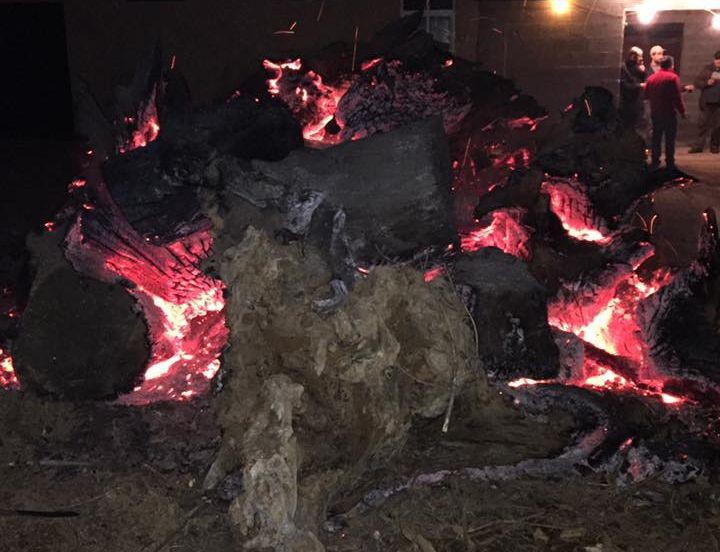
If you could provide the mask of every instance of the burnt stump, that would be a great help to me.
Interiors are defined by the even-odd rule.
[[[141,376],[150,354],[147,325],[129,293],[120,286],[100,282],[83,277],[68,265],[57,267],[34,284],[27,307],[21,318],[20,333],[13,347],[13,357],[17,376],[23,387],[42,394],[50,394],[71,400],[109,398],[131,390]]]
[[[512,379],[523,376],[538,379],[556,377],[558,370],[558,352],[547,319],[547,290],[535,280],[522,261],[495,248],[490,247],[460,258],[455,268],[455,282],[471,289],[473,298],[469,308],[477,328],[479,356],[487,372],[495,374],[503,379]]]

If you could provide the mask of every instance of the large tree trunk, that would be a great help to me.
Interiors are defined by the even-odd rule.
[[[120,285],[102,282],[80,275],[64,257],[60,242],[63,236],[59,233],[33,237],[29,241],[37,271],[27,306],[21,318],[19,336],[13,347],[13,358],[18,378],[24,387],[70,399],[82,400],[113,397],[122,392],[129,392],[140,378],[150,355],[148,327],[133,297]]]
[[[271,180],[283,184],[296,193],[306,190],[314,190],[324,194],[327,202],[335,208],[343,209],[347,216],[346,231],[352,242],[352,249],[364,258],[375,259],[382,255],[392,257],[406,255],[428,246],[445,246],[454,241],[450,187],[450,162],[446,137],[440,119],[434,118],[403,127],[388,133],[322,150],[299,150],[292,153],[285,159],[276,163],[253,161],[254,168]]]

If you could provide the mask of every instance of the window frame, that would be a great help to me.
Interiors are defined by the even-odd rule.
[[[449,9],[436,9],[428,7],[430,4],[430,0],[426,0],[426,7],[422,10],[424,22],[424,29],[427,33],[432,34],[430,30],[430,20],[432,17],[445,18],[449,18],[451,27],[450,32],[449,52],[454,53],[455,49],[456,25],[456,0],[453,0],[453,8]],[[405,0],[400,0],[400,12],[402,17],[415,13],[418,10],[405,10]]]

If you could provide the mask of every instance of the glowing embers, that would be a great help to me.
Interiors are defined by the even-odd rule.
[[[427,284],[445,273],[444,267],[440,266],[441,267],[436,267],[426,270],[423,275],[423,279]]]
[[[530,151],[526,148],[521,148],[513,152],[500,155],[493,160],[493,167],[498,168],[506,168],[510,170],[515,170],[519,168],[527,168],[530,166],[531,156]],[[488,147],[488,155],[493,156],[495,151],[501,147],[499,144],[493,144]]]
[[[299,58],[295,60],[286,62],[275,63],[267,59],[263,61],[263,66],[265,69],[274,73],[274,77],[267,79],[268,91],[271,95],[278,95],[281,91],[279,83],[283,76],[283,71],[286,69],[291,69],[298,72],[302,67],[302,63]]]
[[[581,241],[588,241],[603,244],[611,243],[612,239],[604,222],[600,217],[596,215],[581,183],[574,179],[548,178],[542,185],[541,190],[550,196],[550,206],[552,211],[559,219],[563,227],[571,238]]]
[[[612,355],[622,356],[640,364],[645,361],[645,346],[640,337],[640,330],[636,316],[636,312],[641,302],[672,280],[668,271],[660,270],[652,275],[649,282],[645,282],[634,272],[629,269],[618,269],[616,274],[602,278],[603,284],[584,288],[564,289],[548,306],[548,320],[550,325],[564,331],[571,332],[592,345]]]
[[[109,257],[105,265],[118,274],[131,280],[138,285],[132,292],[137,297],[147,316],[152,338],[152,358],[145,372],[144,380],[131,394],[121,397],[120,401],[127,404],[138,404],[166,399],[183,399],[206,392],[210,380],[218,370],[220,353],[227,340],[227,329],[224,323],[224,302],[221,283],[206,276],[196,267],[196,263],[210,248],[211,239],[209,233],[200,233],[165,247],[182,263],[164,271],[164,279],[158,280],[155,267],[142,265],[142,261],[130,267],[124,258]]]
[[[145,370],[144,379],[130,394],[120,397],[118,401],[125,404],[141,404],[164,400],[183,400],[208,390],[210,380],[218,370],[221,351],[227,341],[228,330],[225,325],[222,283],[207,276],[199,268],[200,261],[211,251],[212,240],[209,230],[201,231],[166,246],[152,245],[131,230],[120,219],[113,219],[118,226],[109,231],[96,220],[93,212],[80,218],[70,231],[67,238],[69,255],[75,265],[82,267],[85,272],[104,280],[125,282],[128,291],[136,297],[148,323],[151,346],[151,358]]]
[[[686,399],[662,392],[663,382],[651,380],[637,383],[621,375],[616,373],[609,368],[592,361],[586,361],[584,368],[586,372],[585,378],[574,383],[581,387],[589,387],[597,389],[606,389],[616,391],[628,391],[637,394],[650,397],[657,397],[664,403],[670,405],[678,405],[686,402]]]
[[[625,392],[660,399],[664,404],[678,406],[687,402],[687,399],[663,392],[663,383],[659,381],[652,381],[637,383],[613,371],[609,368],[593,361],[586,361],[583,376],[569,381],[547,380],[536,380],[528,378],[519,378],[508,383],[508,387],[513,388],[553,384],[561,384],[617,392]]]
[[[527,129],[531,132],[536,132],[539,123],[548,118],[548,115],[539,117],[533,119],[527,116],[509,120],[507,122],[508,127],[515,130],[520,129]]]
[[[637,311],[643,301],[673,280],[669,271],[660,268],[643,280],[636,271],[641,263],[652,255],[652,250],[648,247],[643,255],[639,254],[628,264],[612,266],[598,276],[596,283],[568,284],[548,306],[548,320],[551,326],[563,331],[571,332],[587,343],[609,355],[607,362],[589,357],[587,350],[581,364],[566,383],[573,385],[598,389],[624,390],[638,394],[657,397],[667,404],[677,404],[685,400],[663,392],[664,381],[647,372],[647,346],[642,340],[637,318]],[[619,371],[608,363],[627,368]]]
[[[15,375],[12,359],[9,353],[0,348],[0,388],[5,388],[10,389],[18,387],[18,381]]]
[[[485,247],[496,247],[507,253],[523,259],[529,259],[531,254],[528,247],[529,229],[520,222],[525,214],[525,210],[520,208],[508,208],[494,211],[488,215],[490,219],[489,224],[465,233],[461,233],[461,250],[465,252],[473,252]]]
[[[123,121],[124,125],[129,129],[130,136],[125,143],[120,145],[118,150],[121,154],[132,150],[144,147],[148,144],[156,139],[160,132],[160,128],[156,102],[156,94],[154,90],[148,101],[140,110],[137,118],[126,116]]]
[[[302,72],[302,63],[299,58],[293,61],[278,63],[267,60],[263,61],[263,67],[274,75],[267,80],[268,91],[271,95],[280,97],[288,106],[302,126],[305,140],[316,143],[333,144],[340,142],[339,132],[340,127],[336,128],[334,134],[329,132],[326,127],[334,118],[338,103],[349,87],[349,83],[342,83],[338,86],[330,86],[324,83],[322,77],[314,71]]]

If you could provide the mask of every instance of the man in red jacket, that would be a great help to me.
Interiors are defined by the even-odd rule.
[[[665,160],[667,168],[674,168],[675,143],[677,134],[677,113],[685,118],[685,108],[682,97],[682,88],[678,75],[673,71],[674,59],[670,56],[664,56],[660,62],[660,70],[649,77],[646,84],[645,93],[650,105],[652,124],[652,153],[651,170],[657,169],[660,164],[661,149],[663,134],[665,138]]]

